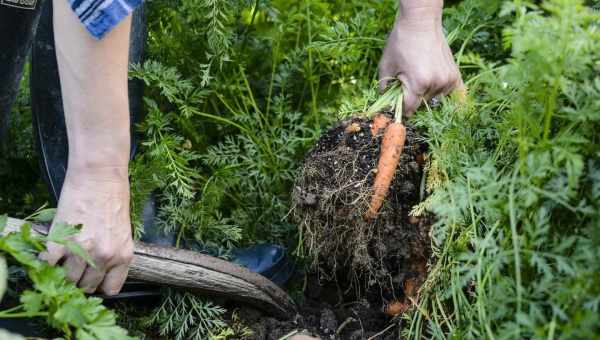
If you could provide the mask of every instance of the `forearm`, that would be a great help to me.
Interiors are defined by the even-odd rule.
[[[113,173],[117,167],[122,176],[126,176],[130,145],[127,75],[130,18],[126,19],[102,40],[93,39],[80,23],[65,0],[55,0],[54,17],[57,55],[69,142],[69,169],[83,173],[100,172]]]
[[[418,24],[431,25],[436,24],[441,26],[443,4],[443,0],[399,0],[399,14],[397,20],[407,22]]]

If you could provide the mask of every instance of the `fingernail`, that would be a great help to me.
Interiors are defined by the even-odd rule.
[[[113,296],[118,294],[120,292],[116,290],[108,290],[110,291],[106,291],[105,294],[108,296]]]

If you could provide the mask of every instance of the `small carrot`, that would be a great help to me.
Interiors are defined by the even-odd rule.
[[[391,302],[384,308],[384,312],[388,315],[393,317],[402,314],[408,310],[410,306],[409,304],[404,303],[397,300],[395,300]]]
[[[375,217],[387,195],[403,150],[406,137],[406,128],[401,122],[397,120],[386,127],[381,145],[381,149],[377,167],[377,171],[373,186],[373,195],[368,210],[365,215],[365,219],[371,219]]]
[[[376,137],[380,130],[386,128],[390,122],[391,120],[386,114],[380,113],[379,112],[373,119],[371,126],[371,136]]]

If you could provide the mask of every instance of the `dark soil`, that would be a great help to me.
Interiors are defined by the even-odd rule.
[[[340,301],[339,287],[332,284],[324,285],[318,282],[317,275],[309,276],[305,293],[299,305],[299,314],[294,321],[282,321],[273,317],[269,317],[253,309],[246,307],[237,310],[236,312],[243,324],[249,327],[254,334],[246,339],[259,340],[277,340],[293,332],[300,331],[306,334],[316,336],[322,339],[343,339],[354,340],[367,339],[390,327],[387,331],[383,333],[375,339],[398,339],[398,333],[401,327],[396,327],[400,321],[392,318],[383,312],[381,301],[377,301],[373,304],[366,299],[354,300],[347,297]]]
[[[293,321],[279,321],[249,309],[237,310],[242,322],[253,329],[252,339],[278,339],[298,330],[305,330],[324,339],[368,339],[376,335],[375,339],[398,339],[401,327],[397,327],[401,320],[384,313],[390,302],[396,301],[409,308],[408,295],[416,299],[418,288],[426,276],[426,263],[430,255],[429,218],[410,216],[411,209],[423,199],[422,182],[426,145],[413,126],[407,124],[407,138],[402,156],[386,201],[375,221],[362,218],[370,200],[382,135],[372,136],[370,132],[370,120],[354,118],[343,122],[326,132],[305,159],[294,188],[294,216],[301,229],[305,254],[314,259],[305,277],[296,279],[304,282],[299,300],[300,315]]]

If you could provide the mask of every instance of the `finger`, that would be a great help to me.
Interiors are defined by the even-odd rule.
[[[127,278],[129,268],[129,264],[122,264],[111,269],[106,275],[100,289],[103,292],[107,295],[114,295],[118,294],[121,290]]]
[[[457,88],[459,79],[460,79],[460,76],[457,77],[459,78],[454,78],[453,81],[448,82],[441,91],[440,94],[444,96],[446,96],[450,94]]]
[[[64,246],[57,244],[53,242],[47,242],[47,249],[39,254],[39,258],[47,262],[51,265],[55,265],[65,256],[66,250]]]
[[[380,92],[384,92],[387,87],[388,81],[388,79],[386,78],[380,78],[379,83],[379,88]]]
[[[421,103],[423,95],[415,91],[415,87],[408,79],[405,74],[400,74],[399,78],[404,87],[403,106],[403,115],[409,117],[417,110]]]
[[[431,86],[426,93],[422,97],[423,101],[430,102],[433,98],[438,96],[442,93],[443,89],[444,88],[439,85],[439,83],[435,83],[437,84]]]
[[[88,294],[95,292],[98,287],[102,282],[105,276],[106,271],[97,266],[96,268],[88,266],[85,271],[78,285]]]
[[[422,97],[415,93],[411,91],[407,90],[404,94],[403,103],[403,114],[408,117],[412,116],[418,108],[420,106],[422,99]]]
[[[457,83],[454,88],[454,92],[461,103],[465,103],[468,91],[468,90],[461,77],[457,81]]]
[[[455,81],[456,82],[451,82],[447,84],[443,90],[441,92],[442,95],[445,96],[446,96],[452,93],[452,91],[454,91],[457,86],[457,82]]]
[[[461,77],[459,68],[455,62],[452,52],[447,44],[445,44],[445,56],[446,64],[452,75],[449,80],[444,86],[440,93],[445,96],[449,94],[456,88]]]
[[[450,76],[439,76],[438,74],[438,78],[434,78],[429,84],[423,97],[427,101],[431,100],[431,99],[440,95],[443,95],[445,90],[453,81],[450,81]]]
[[[379,86],[380,92],[384,92],[387,86],[389,81],[396,79],[396,75],[393,68],[391,64],[386,62],[381,62],[379,66]]]
[[[67,278],[71,281],[75,283],[79,282],[85,270],[87,265],[85,261],[81,257],[71,254],[67,258],[64,264],[64,267],[67,273]]]
[[[449,78],[445,78],[444,76],[438,76],[438,78],[436,78],[430,83],[429,84],[423,97],[426,101],[428,101],[437,96],[438,96],[443,93],[445,89],[448,85],[450,83]]]

